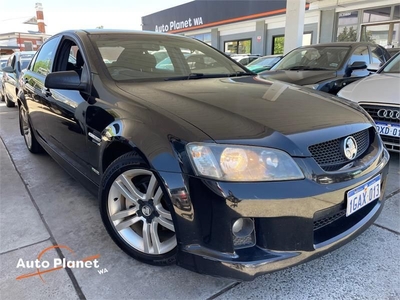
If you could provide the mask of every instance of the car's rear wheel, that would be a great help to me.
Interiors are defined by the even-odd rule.
[[[19,119],[20,131],[24,138],[25,142],[26,145],[29,151],[33,153],[39,153],[43,151],[43,149],[41,146],[38,142],[33,132],[33,130],[29,120],[28,114],[23,106],[24,105],[20,105],[19,110]]]
[[[177,243],[172,215],[160,184],[155,174],[149,170],[140,158],[134,153],[128,153],[115,160],[107,169],[103,177],[100,194],[100,209],[103,222],[108,232],[119,247],[132,257],[143,262],[155,265],[167,265],[175,262]]]

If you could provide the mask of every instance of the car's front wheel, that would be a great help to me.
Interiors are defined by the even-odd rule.
[[[102,181],[100,193],[100,211],[103,222],[108,232],[117,245],[128,254],[136,259],[149,264],[158,265],[166,265],[174,263],[177,250],[177,243],[173,219],[167,201],[160,184],[155,174],[149,170],[137,154],[133,153],[128,153],[115,160],[106,170]]]
[[[26,145],[29,151],[33,153],[39,153],[43,151],[43,149],[39,143],[38,142],[35,136],[31,125],[29,119],[28,114],[23,105],[20,105],[19,110],[19,121],[20,131],[24,138],[25,142]]]

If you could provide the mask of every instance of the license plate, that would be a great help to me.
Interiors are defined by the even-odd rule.
[[[376,124],[378,131],[379,134],[382,135],[397,137],[400,137],[400,125],[395,124],[391,124],[387,123],[376,122]]]
[[[347,192],[347,205],[346,216],[349,216],[363,207],[367,205],[371,202],[380,197],[381,175],[378,176],[370,180],[362,185],[355,188]]]

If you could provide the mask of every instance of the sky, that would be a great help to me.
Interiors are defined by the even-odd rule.
[[[47,34],[55,34],[63,30],[76,29],[88,29],[102,26],[107,29],[130,29],[141,30],[141,17],[158,11],[186,3],[192,0],[84,0],[0,0],[0,33],[16,32],[37,31],[37,26],[33,25],[23,25],[22,23],[36,15],[35,6],[36,1],[42,3]]]

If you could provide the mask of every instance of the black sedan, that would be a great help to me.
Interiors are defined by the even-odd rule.
[[[28,149],[33,153],[45,150],[62,166],[86,187],[99,197],[100,213],[106,229],[117,245],[132,257],[155,266],[174,263],[197,272],[246,280],[252,279],[256,276],[313,259],[350,241],[370,226],[378,216],[383,206],[389,156],[370,117],[354,103],[308,89],[266,80],[249,73],[239,65],[211,47],[193,39],[165,34],[124,31],[93,30],[62,32],[45,42],[22,77],[23,88],[19,94],[20,128]],[[156,57],[151,54],[166,50],[174,68],[158,69]],[[188,52],[202,55],[214,63],[207,65],[189,65],[185,57]]]
[[[339,43],[329,43],[300,47],[293,50],[283,57],[271,70],[260,73],[260,75],[267,79],[275,79],[304,86],[333,94],[337,94],[340,89],[348,84],[357,80],[370,74],[368,69],[368,65],[373,64],[383,65],[386,61],[390,59],[390,55],[385,48],[376,44],[364,42],[341,42]]]

